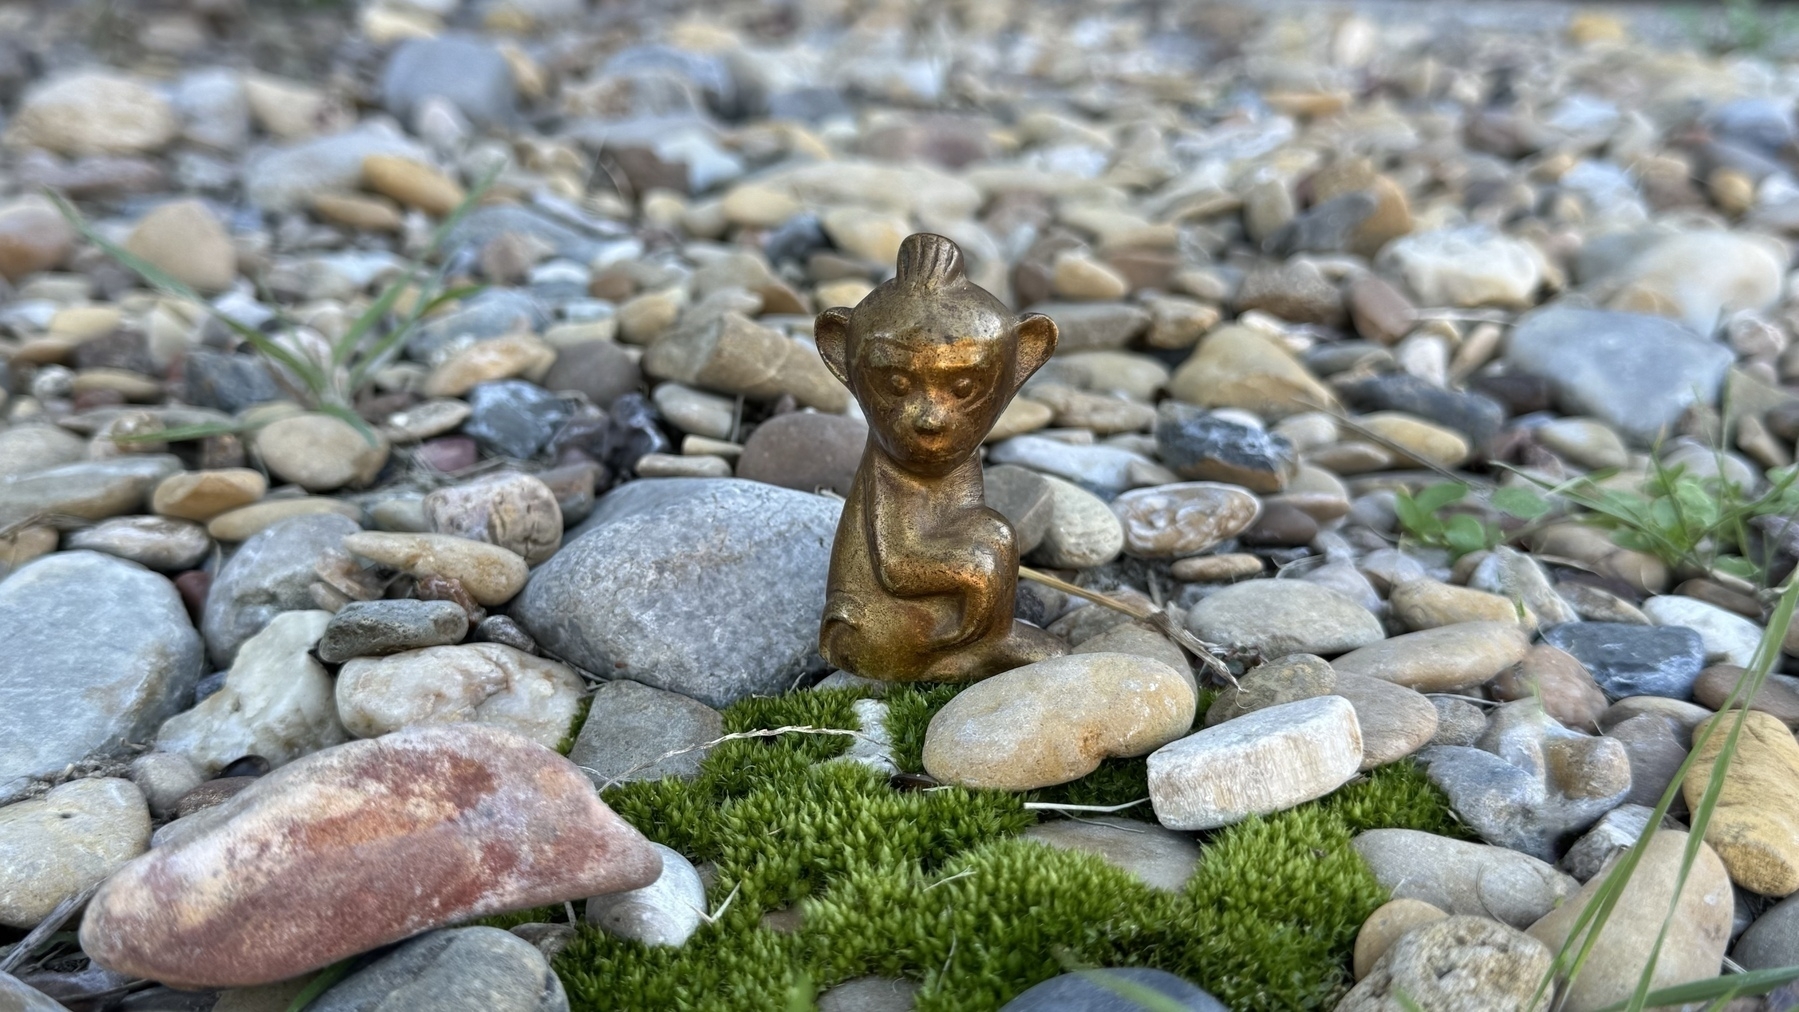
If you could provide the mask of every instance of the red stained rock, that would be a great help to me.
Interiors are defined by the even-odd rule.
[[[602,803],[583,774],[565,758],[518,735],[482,724],[418,727],[317,752],[263,777],[219,807],[216,825],[135,859],[103,884],[86,911],[79,935],[85,952],[102,967],[188,989],[248,986],[282,980],[427,930],[479,916],[646,886],[660,876],[661,859],[645,838]]]

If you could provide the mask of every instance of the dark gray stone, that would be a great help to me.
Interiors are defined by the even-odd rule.
[[[1476,447],[1484,445],[1500,432],[1507,416],[1506,409],[1499,402],[1481,394],[1441,388],[1408,373],[1393,372],[1336,382],[1333,387],[1348,406],[1360,412],[1389,410],[1405,412],[1443,425],[1467,436]]]
[[[449,35],[425,39],[408,39],[395,50],[381,76],[381,96],[383,107],[407,123],[420,102],[434,95],[446,99],[478,125],[502,126],[510,124],[516,116],[516,85],[510,66],[497,48],[484,39],[459,35]]]
[[[552,392],[579,391],[597,406],[606,407],[619,397],[640,390],[644,381],[638,362],[619,345],[611,341],[595,340],[561,348],[553,365],[540,384]]]
[[[463,608],[452,601],[398,600],[351,601],[332,616],[316,648],[318,658],[328,663],[341,663],[357,657],[377,657],[419,648],[460,643],[468,631],[468,617]]]
[[[1672,721],[1660,715],[1645,713],[1620,722],[1608,729],[1605,735],[1622,743],[1630,762],[1632,773],[1632,787],[1625,800],[1628,804],[1652,807],[1659,803],[1660,798],[1677,774],[1689,751],[1685,743],[1691,736],[1676,730]],[[1684,808],[1684,797],[1677,792],[1673,808]]]
[[[1268,244],[1272,252],[1284,256],[1296,253],[1336,253],[1348,251],[1355,237],[1355,230],[1378,208],[1379,199],[1372,191],[1355,191],[1339,195],[1312,207],[1281,228]]]
[[[186,354],[182,367],[182,399],[190,405],[214,408],[231,414],[256,404],[280,399],[283,395],[266,362],[255,356],[224,353],[196,347]]]
[[[307,588],[316,581],[318,564],[344,554],[342,538],[361,529],[355,522],[335,513],[297,517],[276,523],[246,540],[219,573],[208,594],[201,624],[214,664],[228,668],[243,643],[265,627],[279,612],[317,608]]]
[[[600,686],[595,692],[586,720],[568,756],[598,787],[671,776],[686,778],[696,775],[707,750],[699,749],[663,759],[666,754],[716,740],[723,735],[722,717],[717,710],[689,697],[620,678]]]
[[[526,653],[534,654],[538,653],[536,641],[512,618],[502,615],[490,615],[479,623],[474,632],[473,639],[478,642],[490,642],[512,647]]]
[[[1297,470],[1297,457],[1290,441],[1282,436],[1209,413],[1200,409],[1170,400],[1159,405],[1154,431],[1158,456],[1175,473],[1186,479],[1218,481],[1241,485],[1261,494],[1279,492]]]
[[[1053,498],[1048,482],[1037,472],[1015,465],[998,465],[984,470],[984,492],[986,505],[1002,514],[1013,526],[1016,535],[1019,556],[1027,555],[1039,546],[1048,532],[1053,516]]]
[[[1600,688],[1612,699],[1643,695],[1663,696],[1683,700],[1690,700],[1694,683],[1705,666],[1706,650],[1699,632],[1684,626],[1645,626],[1625,623],[1577,622],[1551,626],[1542,632],[1544,641],[1571,654],[1587,668]]]
[[[826,667],[817,652],[818,621],[824,605],[825,579],[841,504],[828,498],[738,479],[636,481],[601,499],[594,513],[556,555],[537,569],[511,608],[511,614],[552,654],[607,677],[632,679],[721,706],[753,694],[775,694],[787,690],[798,676]]]
[[[527,459],[536,455],[569,417],[571,410],[568,403],[540,387],[522,380],[504,380],[476,385],[466,397],[473,412],[461,431],[477,440],[484,450],[499,456]]]
[[[1151,968],[1127,967],[1067,973],[1039,983],[1002,1006],[1001,1012],[1142,1012],[1145,1006],[1120,991],[1122,987],[1148,990],[1175,1001],[1179,1007],[1194,1012],[1228,1012],[1226,1006],[1193,984],[1168,972]]]
[[[1748,970],[1769,969],[1799,965],[1799,894],[1782,900],[1761,914],[1744,932],[1731,953],[1731,958]]]
[[[0,1012],[69,1012],[66,1007],[35,988],[28,986],[10,974],[0,972]]]
[[[1547,380],[1565,413],[1597,417],[1639,444],[1648,445],[1673,426],[1694,400],[1714,405],[1726,372],[1735,361],[1731,350],[1700,337],[1669,319],[1653,315],[1553,307],[1532,312],[1519,320],[1510,335],[1504,362],[1513,370]]]
[[[839,495],[848,495],[868,440],[868,425],[860,419],[808,411],[782,414],[760,424],[747,439],[735,471],[738,477],[808,492],[827,488]]]
[[[0,805],[14,798],[31,778],[48,775],[90,756],[110,754],[128,742],[149,742],[163,721],[188,706],[195,683],[204,671],[204,648],[171,581],[136,564],[90,551],[67,551],[35,559],[0,582],[0,615],[6,616],[7,634],[0,638]]]
[[[413,1012],[567,1012],[569,1005],[563,986],[535,945],[507,931],[489,927],[466,927],[431,932],[405,943],[329,988],[308,1006],[310,1012],[380,1012],[403,1009]]]

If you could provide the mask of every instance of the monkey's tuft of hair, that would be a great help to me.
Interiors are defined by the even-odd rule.
[[[934,289],[956,284],[964,279],[963,256],[957,244],[943,236],[930,233],[916,233],[907,237],[902,243],[898,254],[896,279],[899,284],[913,288]]]

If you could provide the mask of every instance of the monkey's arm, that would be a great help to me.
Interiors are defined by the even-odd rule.
[[[955,595],[961,604],[955,624],[931,645],[936,647],[955,646],[971,641],[989,628],[1001,595],[1009,582],[1001,578],[1016,561],[1015,542],[1009,525],[997,514],[985,508],[957,512],[948,523],[933,523],[934,517],[915,503],[904,503],[898,496],[877,496],[866,516],[873,570],[883,588],[897,597]]]

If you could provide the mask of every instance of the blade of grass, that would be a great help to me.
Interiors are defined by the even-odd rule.
[[[334,402],[327,402],[319,404],[318,409],[321,413],[332,415],[344,421],[355,429],[371,447],[379,445],[379,438],[373,429],[363,418],[350,408]]]
[[[1686,983],[1650,992],[1646,997],[1651,1007],[1676,1006],[1692,1002],[1726,1000],[1735,996],[1752,996],[1764,994],[1799,978],[1799,966],[1753,971]],[[1605,1006],[1595,1012],[1625,1012],[1631,1003],[1628,999]]]
[[[158,442],[179,442],[197,440],[220,435],[238,435],[247,427],[237,422],[216,422],[174,427],[158,431],[121,434],[107,437],[113,442],[123,444]]]
[[[302,1012],[323,993],[347,974],[356,957],[350,957],[329,966],[314,976],[288,1006],[287,1012]]]

